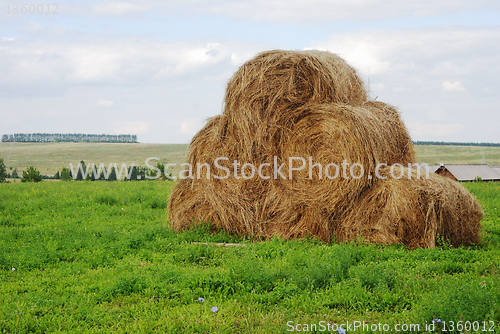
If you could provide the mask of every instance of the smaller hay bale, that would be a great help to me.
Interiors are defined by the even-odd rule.
[[[453,247],[458,247],[464,244],[479,244],[479,240],[480,221],[484,214],[480,204],[477,200],[470,192],[457,182],[445,177],[440,176],[432,173],[434,181],[438,185],[444,190],[443,215],[442,223],[437,232],[447,240],[449,240]]]
[[[404,244],[411,249],[435,247],[437,234],[441,235],[455,247],[462,245],[479,244],[479,234],[480,220],[484,213],[476,199],[461,185],[453,181],[435,174],[429,174],[429,179],[425,178],[425,172],[421,170],[422,175],[418,178],[418,170],[397,166],[393,166],[393,176],[404,175],[399,179],[391,176],[390,167],[380,168],[380,175],[388,179],[378,181],[370,190],[366,191],[349,213],[345,216],[341,223],[341,230],[337,233],[342,241],[352,240],[359,236],[363,237],[369,242],[390,244],[388,243]]]

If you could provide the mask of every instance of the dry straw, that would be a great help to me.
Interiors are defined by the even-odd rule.
[[[435,246],[437,241],[435,237],[439,234],[456,247],[465,244],[479,244],[478,232],[482,211],[476,200],[464,187],[450,179],[431,173],[428,178],[418,177],[417,170],[396,166],[393,170],[392,175],[405,175],[404,179],[391,178],[390,167],[381,168],[380,174],[387,179],[378,182],[363,194],[358,203],[347,212],[339,224],[340,227],[336,234],[339,240],[348,240],[361,236],[372,242],[379,243],[402,243],[413,249],[419,247],[426,248]]]
[[[398,163],[405,165],[415,162],[415,154],[412,142],[396,108],[379,101],[369,101],[363,83],[353,68],[337,55],[319,51],[268,51],[260,54],[240,67],[228,83],[223,114],[209,120],[207,124],[193,139],[189,147],[188,162],[195,167],[197,163],[210,165],[210,179],[206,177],[206,168],[202,168],[195,178],[179,180],[172,192],[168,206],[170,223],[174,230],[183,230],[200,221],[209,221],[215,226],[231,232],[263,238],[273,237],[294,238],[314,236],[326,241],[346,241],[362,236],[369,242],[386,243],[401,243],[411,247],[434,247],[437,233],[449,239],[454,246],[478,242],[478,232],[482,211],[474,197],[456,183],[434,175],[429,179],[417,179],[415,169],[409,171],[410,177],[398,179],[389,177],[384,180],[373,177],[378,164],[385,163],[389,166]],[[234,177],[232,162],[236,160],[241,164],[237,172],[241,176],[241,166],[247,163],[257,166],[266,163],[273,165],[275,156],[279,165],[285,163],[282,173],[288,177],[289,157],[302,157],[324,167],[332,163],[340,166],[344,160],[350,165],[358,163],[364,167],[363,178],[342,177],[326,178],[323,170],[313,167],[311,179],[308,168],[293,172],[293,179],[255,177],[248,179]],[[215,175],[223,177],[227,173],[213,164],[218,157],[225,157],[229,159],[218,163],[232,171],[230,177],[216,180]],[[389,167],[381,169],[380,174],[387,176]],[[272,167],[266,171],[272,177]]]

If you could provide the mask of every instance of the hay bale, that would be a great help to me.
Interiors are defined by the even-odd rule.
[[[437,234],[441,235],[455,247],[465,244],[478,244],[480,222],[483,212],[476,200],[463,186],[447,178],[431,173],[427,179],[425,175],[419,175],[417,170],[398,166],[394,166],[392,175],[389,167],[380,168],[380,176],[387,178],[378,181],[375,185],[365,192],[353,208],[342,217],[339,229],[336,234],[340,241],[352,240],[360,236],[369,242],[380,243],[394,243],[403,244],[412,249],[419,247],[424,248],[435,247]],[[399,178],[400,174],[405,177]]]
[[[387,143],[385,155],[386,157],[385,161],[389,166],[398,163],[405,165],[416,162],[416,156],[413,143],[403,122],[402,121],[399,113],[395,107],[380,101],[368,101],[363,104],[363,107],[368,109],[374,114],[384,123],[383,127],[389,132],[392,138]]]
[[[292,51],[274,50],[261,53],[241,66],[228,83],[224,100],[225,104],[224,113],[233,125],[238,125],[239,138],[248,151],[252,151],[252,146],[266,140],[269,127],[268,123],[276,124],[276,118],[307,103],[341,103],[353,105],[360,105],[367,101],[367,94],[363,82],[356,73],[355,69],[350,66],[341,58],[335,54],[315,50],[305,51]]]
[[[363,82],[358,76],[354,68],[350,66],[340,57],[332,53],[314,50],[306,51],[290,51],[274,50],[261,53],[241,66],[228,83],[225,98],[225,113],[243,116],[239,112],[246,112],[255,113],[248,117],[252,120],[271,118],[284,110],[294,109],[308,103],[341,103],[353,105],[362,105],[367,99],[367,94]]]
[[[264,238],[276,236],[284,238],[317,237],[325,241],[348,240],[360,234],[372,242],[398,242],[417,247],[433,246],[432,237],[439,229],[426,224],[435,220],[412,211],[415,216],[407,219],[419,229],[415,235],[425,235],[423,241],[407,233],[394,233],[394,226],[385,224],[405,215],[401,208],[405,205],[416,210],[425,207],[431,213],[451,222],[442,222],[440,226],[449,231],[449,235],[465,241],[465,234],[455,227],[458,217],[476,219],[478,212],[468,210],[473,204],[467,194],[454,195],[447,199],[453,201],[460,197],[468,201],[458,213],[441,198],[442,187],[437,187],[438,181],[424,183],[411,179],[406,182],[382,182],[375,177],[376,167],[382,163],[389,165],[414,163],[415,154],[411,140],[398,112],[394,107],[378,101],[368,101],[363,83],[354,70],[339,57],[328,52],[312,51],[270,51],[262,53],[242,66],[228,83],[223,114],[209,120],[207,124],[192,140],[188,153],[188,161],[193,169],[193,177],[178,181],[171,194],[168,209],[171,228],[178,231],[188,228],[195,221],[209,221],[217,227],[231,232]],[[294,170],[290,179],[289,158],[300,157],[306,160],[308,167],[319,163],[322,167],[321,173],[318,167]],[[248,178],[243,177],[243,171],[249,174],[248,166],[258,167],[268,164],[262,171],[266,179],[255,174]],[[355,223],[360,208],[373,219],[360,225]],[[343,162],[350,176],[352,165],[354,174],[358,176],[362,164],[364,172],[362,177],[344,177]],[[384,220],[377,216],[378,209],[388,210],[395,215]],[[407,199],[389,197],[390,190],[409,195]],[[330,176],[340,173],[337,177],[326,177],[325,167],[331,165]],[[411,194],[416,190],[429,195],[417,197]],[[284,164],[280,175],[272,167]],[[303,162],[295,160],[295,168]],[[228,160],[220,160],[215,164],[220,156]],[[233,166],[235,160],[240,166]]]
[[[193,166],[201,162],[210,166],[210,179],[206,175],[207,168],[202,169],[195,179],[180,180],[179,188],[192,194],[178,196],[175,188],[171,198],[171,225],[179,231],[192,219],[205,219],[229,231],[263,237],[274,236],[285,238],[304,237],[311,234],[327,241],[331,240],[332,232],[337,228],[333,224],[344,211],[354,205],[354,201],[374,182],[375,168],[379,163],[396,162],[405,163],[395,158],[405,156],[404,152],[388,151],[386,147],[392,147],[392,127],[387,126],[387,120],[395,121],[388,116],[370,112],[366,108],[334,103],[313,105],[309,104],[281,115],[269,132],[269,145],[258,147],[251,152],[246,152],[234,130],[238,128],[224,115],[214,118],[193,138],[188,155],[188,162]],[[227,157],[229,161],[219,163],[233,172],[232,162],[238,160],[241,165],[247,163],[257,166],[267,163],[273,167],[275,156],[277,165],[285,164],[281,170],[286,179],[279,175],[274,179],[274,171],[269,168],[263,171],[268,180],[257,177],[248,180],[231,177],[224,180],[214,178],[224,176],[225,172],[215,167],[214,160],[219,157]],[[307,164],[321,164],[322,168],[317,167],[294,171],[290,180],[289,157],[305,157]],[[349,177],[354,162],[364,167],[364,177],[343,178],[343,162]],[[352,169],[356,176],[361,174],[357,167]],[[241,168],[237,168],[237,174],[241,176]],[[295,168],[303,163],[296,161]]]

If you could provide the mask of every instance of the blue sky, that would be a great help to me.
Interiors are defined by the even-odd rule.
[[[500,4],[496,1],[375,1],[361,0],[349,2],[317,0],[301,1],[176,1],[91,1],[35,2],[44,6],[43,14],[20,13],[22,2],[0,0],[0,134],[24,132],[91,133],[136,133],[142,143],[188,143],[208,118],[220,113],[226,83],[239,66],[259,52],[270,49],[320,49],[338,53],[357,69],[370,88],[371,97],[398,106],[414,140],[500,142],[500,79]],[[45,14],[54,11],[56,3],[58,14]]]

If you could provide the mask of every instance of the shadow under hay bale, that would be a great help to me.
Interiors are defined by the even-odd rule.
[[[188,161],[192,169],[190,178],[179,180],[172,192],[168,206],[170,225],[174,230],[184,230],[197,221],[207,221],[227,231],[262,238],[274,237],[295,238],[314,236],[326,241],[352,239],[360,235],[372,242],[402,243],[411,247],[434,247],[436,232],[450,238],[453,245],[476,242],[481,211],[475,199],[464,189],[433,177],[429,180],[380,180],[374,177],[378,165],[411,164],[416,160],[412,142],[397,110],[383,102],[369,101],[362,82],[352,68],[339,57],[328,52],[312,51],[270,51],[262,53],[242,66],[228,83],[223,114],[209,120],[206,126],[195,135],[189,147]],[[474,227],[458,226],[469,223],[463,219],[473,220]],[[461,199],[460,205],[452,203]],[[298,170],[305,163],[308,167]]]

